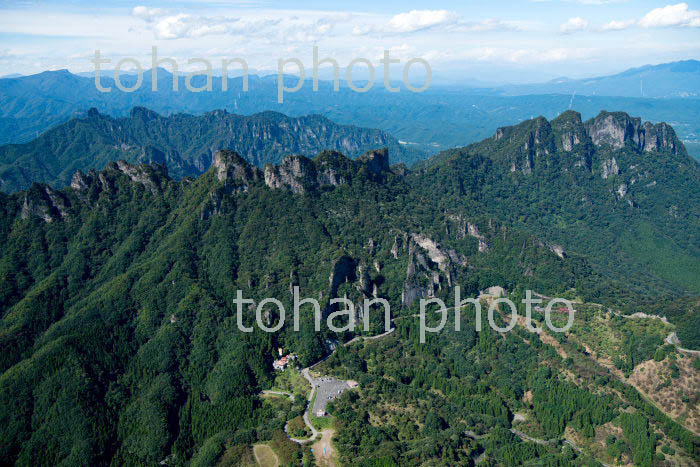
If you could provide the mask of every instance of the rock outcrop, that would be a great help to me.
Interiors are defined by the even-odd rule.
[[[620,169],[616,160],[613,156],[612,158],[604,160],[601,165],[601,174],[602,178],[606,179],[612,176],[619,175],[620,173]]]
[[[37,217],[48,223],[66,218],[69,214],[70,202],[63,192],[54,190],[47,185],[39,184],[34,184],[25,194],[21,210],[20,217],[25,220],[33,217]]]
[[[384,148],[379,150],[369,151],[356,160],[361,164],[364,164],[371,174],[377,175],[390,170],[388,148]]]
[[[117,170],[128,176],[133,182],[144,185],[154,193],[160,189],[160,185],[163,179],[167,179],[168,176],[166,167],[161,165],[133,165],[121,160],[114,163],[110,163],[108,166],[109,169]]]
[[[310,189],[315,188],[318,184],[315,166],[311,160],[303,156],[287,156],[282,160],[281,164],[275,166],[271,165],[265,166],[264,175],[265,184],[271,188],[288,188],[293,192],[299,194],[304,193]]]
[[[628,145],[642,152],[667,151],[673,154],[678,154],[680,150],[680,143],[673,129],[666,123],[653,124],[649,122],[642,123],[640,118],[631,117],[623,112],[609,112],[603,111],[597,116],[585,123],[586,131],[595,146],[609,146],[614,149],[620,149]]]
[[[264,181],[268,187],[277,189],[284,188],[288,189],[295,193],[300,194],[326,187],[333,187],[347,184],[364,169],[369,177],[376,179],[391,171],[389,164],[388,150],[386,149],[370,151],[354,161],[335,151],[324,151],[313,159],[298,155],[285,157],[279,165],[266,165],[264,172]]]
[[[416,300],[427,297],[434,297],[444,287],[452,287],[454,283],[457,269],[467,266],[467,259],[452,249],[446,249],[430,238],[424,235],[415,233],[408,236],[408,261],[402,293],[402,307],[409,308]]]
[[[546,164],[548,156],[556,150],[551,124],[543,117],[538,117],[515,126],[499,128],[493,139],[499,150],[507,147],[510,153],[509,162],[511,172],[521,172],[526,175],[531,174],[535,167],[541,163]]]
[[[249,163],[234,151],[226,150],[220,150],[215,153],[212,163],[212,167],[219,181],[236,185],[242,191],[247,191],[250,184],[258,181],[261,177],[260,171]]]

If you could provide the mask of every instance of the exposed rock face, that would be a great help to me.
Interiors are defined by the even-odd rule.
[[[544,117],[539,117],[512,127],[499,128],[493,139],[498,147],[502,145],[511,147],[515,144],[517,148],[513,153],[509,161],[512,172],[520,171],[526,175],[530,175],[537,165],[541,163],[546,164],[548,156],[554,152],[556,148],[553,137],[552,126]]]
[[[66,197],[62,192],[56,191],[47,185],[34,184],[26,193],[24,199],[20,215],[21,219],[27,220],[31,217],[36,217],[41,218],[44,222],[49,223],[66,218],[69,214],[70,203]]]
[[[365,164],[368,169],[371,173],[376,175],[386,171],[390,171],[388,148],[384,148],[382,149],[368,152],[359,158],[358,157],[358,162]]]
[[[609,145],[617,150],[623,147],[628,139],[634,139],[638,144],[638,129],[641,123],[640,119],[636,119],[630,118],[627,114],[617,113],[613,114],[605,112],[600,112],[602,113],[586,124],[587,132],[593,142],[596,146]]]
[[[620,198],[624,198],[628,192],[628,185],[624,183],[622,184],[620,184],[617,190],[617,194],[618,194]]]
[[[88,190],[89,187],[94,180],[96,173],[94,170],[90,170],[87,175],[82,172],[79,170],[72,176],[70,187],[77,192],[82,193]]]
[[[553,129],[558,136],[556,142],[558,147],[567,152],[576,152],[578,158],[574,163],[574,167],[583,167],[587,169],[591,169],[592,155],[592,145],[584,124],[579,113],[574,111],[566,111],[560,115],[551,122]]]
[[[595,146],[601,146],[607,145],[618,150],[628,144],[640,151],[648,152],[657,151],[668,151],[674,154],[679,154],[679,142],[672,128],[665,123],[653,124],[649,122],[642,123],[640,118],[634,118],[622,112],[615,112],[611,113],[602,111],[599,115],[585,124],[587,133]]]
[[[132,165],[124,161],[119,161],[115,163],[117,164],[111,163],[107,166],[110,168],[115,169],[125,174],[133,181],[143,185],[150,189],[154,193],[158,191],[162,178],[167,178],[167,169],[165,166],[155,165]]]
[[[661,123],[654,125],[649,122],[644,122],[644,144],[643,148],[645,152],[660,151],[668,151],[674,154],[679,153],[678,140],[673,129],[665,123]]]
[[[313,162],[309,159],[303,156],[288,156],[283,159],[281,164],[276,166],[269,165],[265,167],[264,176],[265,184],[271,188],[288,188],[293,192],[298,194],[306,192],[310,188],[314,186],[316,181],[316,171]]]
[[[612,176],[620,174],[620,170],[616,160],[613,156],[613,158],[605,160],[602,163],[601,170],[601,174],[602,178],[606,179]]]
[[[438,291],[442,289],[444,285],[451,287],[454,282],[456,267],[467,267],[467,259],[452,250],[443,248],[433,240],[423,234],[411,234],[408,238],[408,262],[402,294],[402,305],[409,308],[416,300],[426,297],[434,297]]]
[[[398,259],[399,249],[403,247],[404,243],[402,238],[398,235],[395,235],[394,240],[392,247],[390,251],[394,259]]]
[[[480,252],[488,252],[488,245],[484,236],[480,232],[477,225],[469,223],[467,225],[469,235],[479,240],[479,244],[478,249]]]
[[[413,234],[411,238],[418,245],[427,252],[431,260],[435,263],[437,263],[440,270],[445,271],[450,258],[440,249],[439,245],[429,238],[423,235],[417,234]]]
[[[565,257],[565,253],[564,249],[561,245],[555,244],[550,244],[549,247],[550,251],[557,255],[560,258],[564,259]]]
[[[212,166],[216,173],[218,180],[232,183],[241,187],[242,191],[247,191],[250,184],[260,179],[260,173],[259,169],[253,167],[235,152],[228,150],[221,150],[216,152],[213,159]]]
[[[279,165],[266,165],[264,173],[265,184],[271,188],[286,188],[299,194],[325,187],[349,184],[361,168],[366,168],[367,172],[374,178],[383,176],[384,173],[390,172],[388,149],[382,149],[368,152],[355,161],[354,161],[335,151],[324,151],[312,160],[300,155],[285,157]]]
[[[593,171],[599,170],[604,179],[624,172],[620,162],[628,160],[622,155],[609,153],[625,149],[641,154],[658,153],[669,155],[687,155],[684,147],[671,126],[665,123],[654,124],[628,115],[622,112],[609,112],[603,111],[594,118],[582,123],[580,113],[573,111],[566,111],[548,123],[546,119],[540,117],[509,127],[499,128],[494,137],[480,144],[480,149],[487,153],[499,153],[500,162],[514,174],[530,175],[540,167],[545,167],[566,172],[578,169]]]

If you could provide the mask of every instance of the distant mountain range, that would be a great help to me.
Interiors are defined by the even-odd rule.
[[[639,77],[643,77],[646,96],[697,95],[695,61],[641,68],[610,77],[521,87],[489,88],[447,87],[435,86],[420,95],[408,92],[388,93],[378,81],[370,92],[359,94],[343,86],[335,93],[330,82],[321,80],[318,92],[314,92],[309,79],[297,93],[286,93],[283,105],[276,103],[277,85],[275,76],[249,76],[249,92],[242,92],[241,77],[229,78],[226,91],[222,91],[221,78],[214,77],[212,92],[191,93],[185,90],[184,76],[179,76],[179,92],[172,91],[172,76],[166,70],[158,70],[158,92],[151,91],[151,73],[145,70],[141,89],[132,93],[118,92],[111,77],[102,78],[103,86],[112,87],[112,93],[100,93],[95,87],[94,78],[74,75],[65,70],[45,72],[34,75],[0,80],[0,144],[26,142],[32,140],[48,129],[73,117],[83,115],[92,107],[114,117],[127,116],[134,106],[143,106],[164,115],[182,112],[202,114],[216,108],[247,115],[267,110],[275,110],[291,116],[319,114],[339,123],[379,129],[387,132],[424,157],[444,149],[462,146],[488,137],[499,127],[541,115],[550,119],[569,109],[580,111],[584,118],[592,118],[604,109],[621,109],[650,121],[666,121],[673,125],[679,136],[684,142],[700,142],[700,107],[695,98],[665,97],[638,97]],[[605,97],[602,83],[619,95]],[[124,85],[133,84],[134,76],[124,76]],[[660,87],[663,81],[666,90],[651,91]],[[600,84],[582,86],[589,82]]]
[[[511,85],[498,88],[506,95],[547,94],[555,93],[560,94],[573,94],[591,96],[606,96],[656,98],[700,98],[700,61],[694,60],[688,60],[657,65],[648,65],[627,70],[621,73],[606,76],[582,79],[559,78],[546,83],[526,85]]]
[[[109,161],[124,160],[131,162],[166,164],[172,177],[197,176],[209,169],[215,151],[221,149],[235,150],[251,163],[261,167],[269,163],[279,163],[282,157],[289,155],[313,155],[325,149],[341,151],[351,157],[356,157],[371,149],[385,147],[390,149],[398,162],[411,163],[417,156],[391,136],[382,131],[337,124],[324,117],[316,115],[294,118],[272,111],[246,116],[231,114],[223,110],[209,112],[199,116],[176,114],[165,117],[142,107],[134,107],[128,117],[115,119],[91,108],[84,117],[73,119],[46,132],[29,143],[0,146],[0,191],[13,191],[27,188],[35,181],[47,182],[56,187],[67,186],[75,170],[102,169]]]

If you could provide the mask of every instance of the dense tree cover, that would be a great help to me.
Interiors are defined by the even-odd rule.
[[[596,145],[585,134],[585,126],[577,113],[567,112],[551,122],[538,118],[503,130],[502,135],[464,148],[445,152],[426,162],[415,179],[415,188],[423,190],[444,209],[461,209],[471,213],[491,216],[563,247],[565,253],[583,255],[593,270],[595,280],[583,280],[576,284],[576,292],[587,301],[612,304],[626,312],[647,311],[653,314],[666,312],[689,342],[683,344],[692,349],[699,345],[692,306],[684,305],[700,292],[700,187],[700,166],[689,157],[675,135],[668,133],[668,147],[652,152],[640,150],[629,137],[619,149],[603,143]],[[562,142],[575,136],[579,142],[566,151]],[[603,169],[615,159],[615,170],[607,175]],[[604,121],[609,115],[620,119],[624,114],[603,114],[595,121]],[[598,280],[597,275],[605,276],[605,280]]]
[[[601,425],[611,420],[614,415],[615,398],[607,395],[594,394],[573,384],[553,378],[550,368],[543,368],[532,374],[530,383],[533,393],[533,409],[545,432],[548,437],[560,436],[569,424],[588,437],[592,437],[596,426]]]
[[[556,441],[549,446],[525,442],[510,431],[513,412],[524,409],[523,397],[527,391],[531,391],[534,416],[545,429],[547,437],[559,438],[565,426],[570,425],[586,436],[593,436],[590,430],[614,418],[619,401],[607,394],[598,395],[560,379],[544,362],[560,360],[555,351],[525,331],[528,341],[512,332],[501,336],[488,328],[476,333],[473,313],[465,313],[462,331],[446,330],[429,338],[425,345],[419,345],[415,320],[400,320],[395,336],[370,344],[340,349],[322,365],[322,370],[359,381],[362,389],[359,394],[351,392],[328,406],[337,419],[338,433],[334,439],[344,461],[370,464],[371,460],[391,458],[398,465],[465,465],[483,454],[489,465],[518,465],[535,460],[542,465],[581,465],[588,462],[586,458],[562,448]]]
[[[33,182],[44,182],[58,188],[69,185],[71,177],[77,170],[102,169],[109,161],[124,160],[131,162],[166,164],[172,177],[199,176],[210,167],[214,151],[221,149],[233,149],[251,163],[261,167],[268,163],[279,163],[284,156],[302,154],[310,157],[325,149],[342,150],[350,157],[356,157],[373,148],[388,146],[397,162],[410,162],[414,156],[387,133],[378,130],[338,124],[318,115],[294,118],[272,111],[246,116],[228,113],[224,110],[212,111],[200,116],[178,114],[166,117],[142,107],[134,107],[128,117],[118,119],[102,115],[93,107],[84,118],[74,118],[46,132],[30,142],[0,146],[0,190],[10,192],[29,188]]]
[[[233,300],[238,289],[257,302],[266,297],[278,297],[291,312],[290,285],[300,285],[302,297],[319,297],[324,309],[330,300],[329,277],[339,257],[350,256],[359,264],[382,264],[381,271],[372,270],[370,279],[400,314],[402,285],[408,259],[405,251],[395,259],[389,250],[398,232],[424,232],[460,250],[474,266],[463,283],[466,294],[495,283],[514,284],[522,280],[546,292],[567,289],[587,268],[562,261],[522,232],[502,230],[495,222],[483,232],[497,254],[483,255],[472,238],[457,239],[444,233],[446,218],[435,218],[434,211],[416,200],[403,177],[387,172],[380,179],[358,166],[348,185],[300,196],[252,182],[247,192],[230,191],[230,181],[219,181],[212,171],[196,180],[171,181],[160,168],[144,168],[136,182],[115,164],[95,176],[85,190],[69,189],[46,198],[42,186],[11,196],[2,195],[3,206],[0,229],[3,235],[0,346],[2,457],[23,465],[28,462],[101,464],[111,462],[134,464],[157,462],[167,457],[176,463],[198,456],[199,450],[217,451],[227,437],[241,437],[241,444],[267,439],[284,425],[259,401],[258,392],[271,384],[271,362],[278,346],[297,352],[302,366],[318,360],[327,350],[326,340],[349,337],[314,332],[311,309],[304,311],[300,332],[293,332],[289,324],[278,334],[238,331]],[[491,396],[475,402],[485,424],[507,424],[507,411]],[[413,384],[447,384],[434,373],[408,369]],[[347,277],[335,293],[359,300],[362,296]],[[274,308],[266,308],[263,319],[270,325],[279,318]],[[245,308],[244,325],[255,324],[255,312]],[[507,254],[523,241],[527,246],[522,254]],[[374,252],[367,248],[369,238],[375,243]],[[447,286],[439,292],[447,298]],[[71,431],[63,429],[70,419]]]
[[[312,308],[303,308],[299,333],[292,330],[292,288],[298,285],[302,297],[316,297],[327,315],[331,298],[346,296],[355,303],[374,295],[388,299],[397,328],[392,337],[361,349],[341,347],[325,365],[330,372],[359,381],[362,390],[350,392],[330,407],[338,421],[337,444],[343,459],[377,465],[466,464],[482,455],[492,463],[523,463],[534,458],[547,465],[585,464],[586,457],[557,445],[537,446],[514,439],[510,430],[514,411],[526,407],[547,434],[557,438],[568,425],[589,437],[591,429],[616,417],[615,403],[591,381],[576,385],[557,372],[542,374],[541,365],[556,366],[559,358],[554,350],[522,329],[501,336],[488,328],[476,333],[472,314],[464,309],[461,330],[432,334],[420,345],[415,303],[406,302],[407,292],[441,297],[452,304],[452,286],[459,284],[466,298],[491,285],[503,285],[520,298],[527,287],[548,294],[591,295],[609,304],[646,291],[633,276],[640,267],[635,256],[614,267],[590,250],[597,240],[575,245],[560,257],[550,242],[563,240],[553,225],[565,218],[568,196],[558,208],[549,186],[557,186],[554,168],[543,183],[508,175],[497,180],[498,162],[477,154],[437,160],[434,166],[405,176],[401,167],[377,169],[369,158],[353,162],[336,153],[324,153],[308,164],[332,170],[338,185],[307,186],[302,194],[271,188],[240,166],[219,173],[215,167],[197,179],[171,180],[161,166],[141,167],[111,165],[86,179],[85,186],[57,191],[38,185],[15,195],[0,194],[0,304],[0,458],[15,464],[141,465],[158,463],[207,465],[213,459],[261,441],[271,441],[295,463],[305,454],[279,437],[286,421],[299,415],[299,407],[279,407],[263,402],[258,393],[272,384],[272,362],[278,348],[297,353],[300,365],[307,366],[328,353],[332,341],[346,341],[361,330],[331,333],[324,324],[315,332]],[[255,305],[242,309],[242,322],[253,331],[240,332],[233,301],[239,289],[256,304],[268,297],[278,298],[287,310],[285,327],[275,334],[257,329]],[[616,388],[646,419],[654,421],[688,453],[697,457],[697,440],[626,386]],[[653,290],[686,284],[688,279],[672,269],[647,275]],[[550,200],[543,217],[513,195],[515,182],[525,195]],[[629,342],[630,362],[653,357],[655,341]],[[599,242],[614,237],[620,226],[613,215],[601,214]],[[678,226],[667,233],[678,245],[690,244],[697,234],[690,219],[685,241]],[[281,318],[275,307],[267,306],[259,319],[270,327]],[[427,238],[443,256],[436,256],[417,244]],[[382,319],[372,313],[371,334],[383,328]],[[592,181],[591,198],[606,190]],[[615,287],[629,280],[632,288],[623,294]],[[587,210],[580,223],[583,232],[589,219]],[[676,252],[693,258],[694,248]],[[603,208],[617,208],[614,201],[606,200]],[[613,256],[614,243],[601,250]],[[523,401],[532,390],[532,407]],[[621,266],[631,271],[618,275]]]
[[[657,440],[655,435],[649,426],[648,420],[636,413],[622,413],[619,418],[619,422],[625,434],[625,437],[632,451],[634,464],[643,467],[649,467],[653,465],[654,453]]]

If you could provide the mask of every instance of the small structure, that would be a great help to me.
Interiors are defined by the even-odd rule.
[[[292,354],[287,354],[289,355],[282,356],[279,360],[275,360],[273,363],[273,369],[276,370],[281,371],[287,368],[287,367],[291,362],[292,361],[296,359],[296,355]]]
[[[327,413],[323,410],[319,410],[316,412],[316,416],[319,417],[324,417],[326,414]]]

